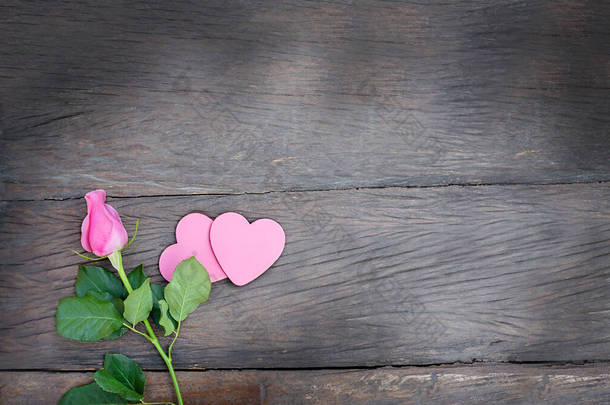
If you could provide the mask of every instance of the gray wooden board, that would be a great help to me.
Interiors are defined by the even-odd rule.
[[[144,1],[32,2],[5,0],[0,8],[0,200],[78,197],[87,189],[103,187],[116,196],[206,193],[229,193],[403,185],[582,182],[610,179],[609,117],[610,113],[610,6],[609,2],[551,1],[386,2],[378,1],[319,2],[231,1]]]
[[[266,273],[246,287],[237,287],[226,281],[213,284],[210,301],[198,309],[184,324],[174,357],[177,368],[238,368],[317,367],[426,364],[462,361],[564,361],[607,360],[610,356],[610,241],[610,186],[606,184],[361,189],[348,191],[290,192],[227,196],[148,197],[111,199],[131,233],[136,218],[141,218],[140,234],[124,260],[130,267],[144,262],[146,272],[159,282],[157,262],[162,249],[174,242],[174,228],[180,217],[197,210],[213,217],[228,210],[241,212],[249,219],[273,217],[284,226],[288,241],[282,258]],[[79,343],[56,335],[54,317],[58,299],[72,294],[79,258],[67,250],[79,247],[80,224],[85,212],[84,199],[59,201],[18,201],[1,203],[0,244],[0,301],[2,346],[0,364],[3,369],[80,369],[97,366],[106,351],[124,352],[152,370],[164,367],[149,344],[136,335],[105,343]]]
[[[291,404],[319,404],[386,405],[402,403],[418,404],[601,404],[610,402],[610,371],[606,364],[592,366],[570,367],[546,367],[519,365],[507,365],[464,367],[390,368],[368,370],[354,370],[234,371],[178,372],[185,404]],[[91,382],[92,372],[51,373],[47,372],[22,372],[12,373],[0,372],[0,400],[4,403],[19,405],[46,403],[55,403],[66,389]],[[146,401],[170,401],[174,399],[171,384],[167,373],[147,372]]]

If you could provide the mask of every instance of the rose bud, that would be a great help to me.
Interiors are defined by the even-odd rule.
[[[128,243],[128,236],[117,211],[112,207],[105,203],[106,198],[106,194],[104,190],[97,190],[89,192],[85,196],[87,207],[87,215],[84,219],[81,228],[81,244],[86,251],[91,252],[100,257],[106,256],[123,248]]]

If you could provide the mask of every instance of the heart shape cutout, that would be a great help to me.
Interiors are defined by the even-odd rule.
[[[205,215],[198,213],[193,213],[185,216],[180,220],[176,228],[176,239],[177,243],[166,248],[161,255],[159,261],[159,268],[162,275],[167,281],[171,281],[175,268],[180,262],[193,256],[205,267],[209,274],[211,282],[219,281],[227,277],[217,260],[212,250],[210,240],[210,228],[213,222],[210,218]]]
[[[280,224],[270,219],[259,219],[250,224],[247,219],[238,213],[228,212],[219,216],[213,221],[210,231],[210,239],[213,252],[223,271],[234,284],[242,286],[254,280],[267,270],[280,257],[285,245],[285,234]]]

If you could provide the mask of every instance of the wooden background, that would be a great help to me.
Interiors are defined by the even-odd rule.
[[[610,3],[591,1],[492,1],[418,2],[362,1],[89,1],[81,2],[4,0],[0,12],[0,402],[15,404],[54,403],[67,388],[88,382],[106,352],[123,352],[148,369],[148,401],[171,400],[173,393],[160,358],[138,335],[102,343],[69,342],[55,333],[55,309],[58,299],[72,294],[79,259],[67,249],[79,249],[80,224],[86,212],[83,194],[104,187],[131,233],[138,217],[142,232],[124,260],[133,266],[144,262],[147,274],[160,281],[157,265],[160,252],[174,241],[174,228],[181,216],[197,210],[213,217],[230,209],[250,218],[277,218],[287,232],[284,256],[265,275],[241,289],[225,281],[214,283],[210,300],[188,319],[174,352],[187,404],[609,403],[610,394]]]

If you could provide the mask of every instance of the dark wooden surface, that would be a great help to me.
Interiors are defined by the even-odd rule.
[[[303,404],[315,404],[322,405],[343,403],[357,405],[384,404],[460,404],[597,404],[610,402],[610,371],[606,365],[571,367],[547,367],[520,365],[492,366],[408,368],[384,368],[369,370],[312,370],[270,371],[266,370],[185,372],[178,372],[187,404],[237,404],[241,405],[272,404],[296,405]],[[91,381],[91,373],[59,373],[37,372],[12,373],[0,372],[0,385],[6,387],[0,394],[0,401],[17,405],[35,403],[44,397],[50,404],[59,399],[61,392],[76,384],[85,384]],[[145,396],[148,401],[172,400],[171,384],[166,373],[148,372]]]
[[[114,195],[153,195],[360,187],[370,186],[589,181],[610,179],[608,142],[610,45],[607,2],[552,1],[382,2],[361,1],[317,2],[206,1],[150,2],[32,2],[7,0],[2,8],[1,85],[3,142],[1,146],[3,198],[14,199],[80,197],[86,189],[103,186]]]
[[[161,281],[157,268],[159,252],[174,241],[174,227],[183,214],[201,209],[213,217],[228,210],[237,210],[252,220],[262,217],[276,218],[288,234],[285,252],[271,271],[242,289],[225,281],[214,284],[210,300],[184,324],[184,339],[178,342],[175,358],[178,368],[225,367],[319,367],[421,364],[473,361],[575,361],[610,359],[610,291],[608,287],[610,244],[610,202],[607,184],[577,184],[555,186],[511,186],[365,189],[340,191],[273,193],[256,195],[122,198],[111,200],[130,228],[140,216],[142,229],[125,262],[134,266],[143,262],[147,273]],[[150,368],[164,368],[151,345],[134,345],[141,337],[100,344],[70,342],[55,333],[55,305],[60,298],[72,294],[79,259],[66,248],[79,246],[79,224],[85,208],[82,199],[59,201],[5,202],[0,239],[0,251],[8,263],[2,263],[0,285],[2,306],[15,315],[0,325],[6,343],[21,354],[0,353],[0,362],[5,367],[31,369],[45,363],[46,368],[71,369],[96,366],[105,352],[117,346]]]
[[[78,258],[67,251],[79,247],[80,224],[85,212],[83,193],[104,187],[130,230],[141,217],[141,233],[125,260],[132,265],[146,263],[146,272],[160,282],[156,265],[161,251],[172,242],[175,224],[184,214],[198,210],[212,216],[228,210],[240,211],[251,220],[266,216],[277,219],[287,231],[287,249],[274,268],[245,288],[222,282],[213,285],[212,299],[186,322],[174,356],[190,403],[566,403],[608,403],[610,344],[610,6],[607,2],[543,1],[386,2],[382,1],[295,2],[265,1],[90,2],[6,0],[0,8],[0,403],[52,403],[68,388],[88,381],[108,350],[133,356],[148,370],[152,396],[168,399],[172,395],[160,359],[135,335],[110,343],[77,343],[60,338],[54,331],[54,309],[59,298],[72,294]]]

